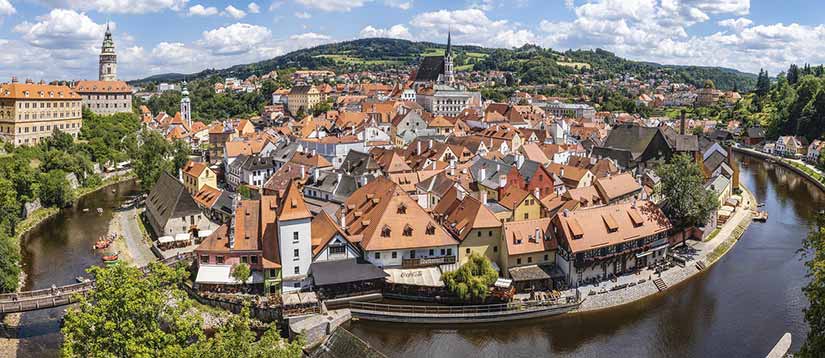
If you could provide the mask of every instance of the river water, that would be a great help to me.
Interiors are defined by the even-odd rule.
[[[791,170],[738,154],[742,182],[751,189],[759,202],[764,202],[770,217],[767,224],[753,223],[732,250],[708,270],[682,284],[655,296],[623,306],[603,311],[561,316],[535,321],[448,327],[440,326],[387,324],[362,321],[350,323],[351,331],[390,357],[531,357],[550,356],[577,357],[764,357],[785,332],[791,332],[793,340],[792,351],[798,350],[807,331],[802,312],[807,302],[801,290],[806,281],[804,264],[798,251],[817,210],[825,206],[825,195]]]
[[[101,264],[100,255],[92,250],[92,246],[99,236],[107,234],[109,224],[114,212],[129,196],[137,194],[137,187],[133,181],[113,185],[83,197],[74,207],[65,209],[36,228],[23,237],[23,269],[27,277],[23,290],[33,290],[75,283],[76,276],[87,276],[85,271],[89,266]],[[47,357],[58,356],[61,342],[60,323],[65,307],[22,313],[20,335],[22,339],[18,352],[18,357]],[[104,208],[102,216],[96,213],[96,208]],[[83,208],[89,208],[88,212],[83,212]]]
[[[771,214],[767,224],[753,223],[731,252],[704,273],[662,294],[614,309],[524,322],[447,327],[383,324],[362,321],[351,323],[351,330],[390,357],[532,357],[549,355],[577,357],[763,357],[786,331],[793,335],[793,349],[797,350],[806,332],[802,310],[806,303],[800,288],[805,284],[805,269],[798,253],[816,209],[823,206],[825,196],[809,183],[790,170],[748,157],[738,156],[741,160],[741,179]],[[133,183],[123,183],[84,197],[75,208],[67,209],[28,234],[24,242],[24,269],[28,277],[26,289],[36,289],[72,283],[76,275],[83,275],[86,267],[101,263],[90,247],[95,239],[106,232],[113,210],[137,190]],[[59,321],[63,308],[24,313],[22,319],[20,357],[48,357],[58,355],[60,346]],[[105,209],[103,216],[93,213],[98,206]],[[91,208],[90,212],[84,214],[81,208]]]

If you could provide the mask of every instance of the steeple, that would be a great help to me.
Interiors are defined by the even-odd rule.
[[[448,30],[448,36],[447,47],[446,51],[445,56],[450,57],[452,56],[451,49],[451,30]]]
[[[106,29],[99,58],[99,80],[104,81],[117,81],[117,75],[116,70],[117,66],[117,59],[115,51],[115,46],[113,40],[109,24],[107,21]]]
[[[189,96],[189,92],[187,86],[187,82],[184,80],[182,84],[182,90],[181,94],[182,96],[181,100],[180,109],[181,116],[184,121],[190,130],[192,125],[191,116],[191,102]]]

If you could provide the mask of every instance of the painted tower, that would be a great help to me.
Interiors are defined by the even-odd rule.
[[[451,32],[448,31],[448,41],[444,59],[444,82],[448,85],[452,85],[455,79],[454,74],[454,70],[453,57],[451,49]]]
[[[117,58],[111,32],[108,23],[107,26],[103,42],[101,52],[99,56],[99,80],[104,81],[117,81]]]
[[[180,112],[183,120],[187,125],[190,129],[192,125],[191,116],[191,103],[188,90],[186,80],[182,84],[182,96],[180,106]]]

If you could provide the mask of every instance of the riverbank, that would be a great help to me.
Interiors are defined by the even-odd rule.
[[[765,159],[778,164],[795,172],[808,180],[825,193],[825,174],[812,166],[800,161],[780,157],[749,148],[741,147],[733,147],[734,151],[762,159]]]
[[[639,274],[619,277],[617,282],[608,281],[597,284],[578,287],[585,299],[579,308],[571,313],[595,311],[608,309],[632,303],[669,290],[706,270],[728,252],[751,223],[752,216],[750,211],[756,208],[756,200],[746,187],[742,186],[743,204],[727,222],[719,230],[713,237],[705,241],[690,241],[685,244],[692,249],[691,259],[682,267],[678,266],[658,274],[650,270],[643,270]],[[660,289],[655,282],[659,278],[664,284],[664,288]],[[616,285],[627,285],[627,287],[616,290],[610,290]]]
[[[0,358],[12,358],[17,356],[18,349],[21,343],[19,332],[21,321],[21,313],[4,315],[0,324]],[[15,228],[15,235],[13,238],[18,250],[22,252],[22,240],[24,236],[61,212],[61,208],[51,207],[39,208],[26,219],[19,222]],[[74,203],[76,206],[80,199],[91,194],[126,181],[133,180],[135,176],[129,172],[124,174],[111,176],[103,180],[100,184],[93,187],[85,188],[80,188],[75,191],[75,198]],[[26,280],[25,274],[22,269],[20,275],[20,283],[18,286],[18,291],[22,288]]]

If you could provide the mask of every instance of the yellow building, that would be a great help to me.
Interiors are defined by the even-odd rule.
[[[501,206],[509,210],[511,213],[506,221],[512,221],[533,220],[541,218],[542,205],[539,199],[532,193],[526,191],[515,186],[508,186],[500,195],[498,202]]]
[[[457,190],[453,186],[444,196],[433,211],[437,216],[443,217],[444,223],[450,233],[459,241],[458,258],[460,264],[467,263],[469,256],[473,253],[486,257],[497,266],[501,267],[501,253],[504,249],[501,240],[501,223],[490,209],[479,200],[466,194],[463,199],[459,200]]]
[[[550,233],[551,221],[550,217],[536,220],[529,220],[505,223],[503,227],[503,241],[504,249],[501,254],[502,272],[504,277],[513,279],[517,291],[521,292],[528,288],[539,289],[553,288],[553,283],[550,277],[555,261],[558,244]]]
[[[36,84],[29,80],[24,83],[18,83],[14,78],[11,83],[0,84],[0,139],[15,145],[35,145],[45,138],[50,137],[55,129],[68,133],[76,139],[82,125],[82,110],[81,97],[66,86],[58,85],[48,85],[42,82]]]
[[[294,86],[290,91],[287,98],[288,111],[294,115],[296,115],[301,108],[304,112],[308,112],[321,102],[321,93],[314,86],[304,85],[302,86]]]
[[[208,167],[206,163],[196,162],[189,160],[181,170],[181,179],[187,191],[193,195],[199,191],[203,186],[208,185],[213,188],[217,188],[217,175]]]

